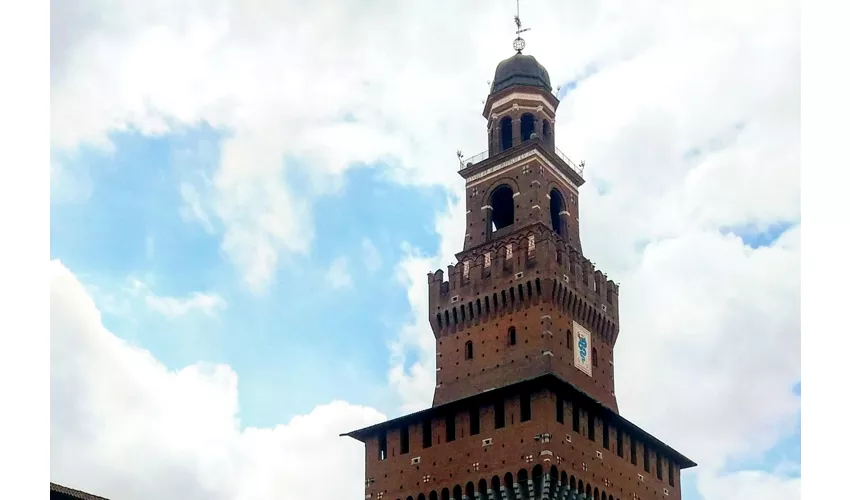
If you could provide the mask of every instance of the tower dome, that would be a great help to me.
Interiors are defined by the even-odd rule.
[[[493,94],[509,87],[516,85],[530,86],[540,88],[551,92],[552,89],[548,72],[533,56],[517,53],[511,57],[500,62],[496,69],[490,93]]]

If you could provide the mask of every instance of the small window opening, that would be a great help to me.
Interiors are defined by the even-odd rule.
[[[387,456],[387,440],[386,433],[382,433],[379,438],[378,454],[381,461],[386,460]]]
[[[645,472],[649,472],[650,470],[649,447],[644,444],[643,449],[643,467]]]
[[[405,425],[401,430],[401,437],[400,442],[401,450],[400,454],[407,454],[409,451],[409,428]]]
[[[560,214],[564,209],[564,203],[562,195],[555,189],[550,190],[550,221],[554,232],[560,236],[562,236],[562,223]]]
[[[659,481],[663,480],[663,474],[662,459],[660,454],[656,454],[656,476]]]
[[[473,344],[471,341],[467,341],[465,345],[465,359],[470,361],[473,357]]]
[[[516,328],[512,326],[512,327],[509,328],[508,333],[508,342],[510,346],[512,346],[516,345]]]
[[[512,147],[513,131],[512,121],[511,117],[507,116],[500,121],[500,137],[501,151],[504,151]]]
[[[521,141],[524,142],[530,139],[535,130],[535,119],[533,115],[528,113],[522,115],[520,121],[521,137]]]
[[[564,422],[564,403],[563,399],[561,395],[557,395],[556,400],[556,422],[563,424]]]
[[[430,419],[426,419],[423,423],[423,448],[427,448],[431,447],[432,443],[432,427]]]
[[[630,438],[630,458],[631,462],[633,465],[637,465],[637,444],[635,439],[634,438]]]
[[[591,441],[595,441],[596,433],[596,425],[595,418],[593,414],[589,413],[588,416],[588,437]]]
[[[596,348],[593,348],[592,351],[592,364],[594,367],[598,366],[598,357]]]
[[[526,392],[521,394],[520,399],[520,417],[521,422],[525,422],[531,420],[531,407],[530,394]]]
[[[609,428],[608,421],[603,419],[602,423],[603,441],[603,448],[607,450],[610,446],[609,433]]]
[[[567,348],[571,350],[573,349],[573,336],[571,330],[567,329]]]
[[[478,405],[470,409],[470,435],[478,435],[480,432],[480,414]]]
[[[494,190],[490,198],[491,214],[491,231],[497,231],[514,223],[514,209],[513,190],[507,185],[502,185]]]
[[[572,416],[573,432],[580,433],[580,411],[576,404],[572,404]]]
[[[455,428],[455,418],[454,413],[446,417],[446,441],[450,442],[454,441],[456,437]]]
[[[623,436],[622,429],[618,427],[616,431],[617,453],[619,457],[623,457],[624,453],[623,446]]]
[[[674,471],[674,465],[672,461],[668,460],[668,484],[671,486],[675,486]]]
[[[505,427],[505,404],[504,400],[500,400],[495,403],[494,408],[494,412],[495,428],[500,429]]]

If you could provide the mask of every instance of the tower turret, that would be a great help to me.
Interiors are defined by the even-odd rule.
[[[366,443],[366,500],[458,500],[551,499],[619,500],[638,497],[680,500],[679,470],[696,464],[619,415],[614,387],[613,353],[619,330],[618,286],[584,256],[580,243],[578,202],[583,170],[555,147],[554,128],[558,99],[552,94],[549,73],[535,58],[522,54],[521,24],[517,16],[516,54],[498,64],[484,112],[487,123],[488,150],[462,161],[460,174],[465,180],[467,215],[463,249],[456,255],[457,263],[428,274],[429,320],[436,342],[436,385],[431,408],[347,434]]]

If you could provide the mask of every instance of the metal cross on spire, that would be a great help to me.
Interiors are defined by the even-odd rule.
[[[513,46],[514,50],[516,50],[518,54],[521,54],[523,49],[525,48],[525,40],[521,38],[520,34],[531,29],[529,28],[523,29],[521,21],[519,15],[519,0],[517,0],[517,13],[514,18],[514,21],[517,27],[516,33],[517,37],[513,42]]]

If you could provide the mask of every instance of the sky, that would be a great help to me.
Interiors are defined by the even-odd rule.
[[[337,434],[430,406],[434,381],[434,341],[427,319],[426,273],[447,266],[462,247],[465,210],[455,151],[471,156],[487,148],[483,102],[497,62],[512,55],[514,1],[335,1],[51,1],[50,316],[50,480],[108,497],[180,499],[357,498],[363,493],[363,445]],[[555,129],[558,148],[587,164],[580,196],[584,253],[621,286],[621,331],[616,348],[616,389],[621,413],[700,464],[683,475],[685,499],[800,498],[800,6],[787,0],[652,2],[538,0],[521,5],[527,51],[546,66],[561,99]]]

